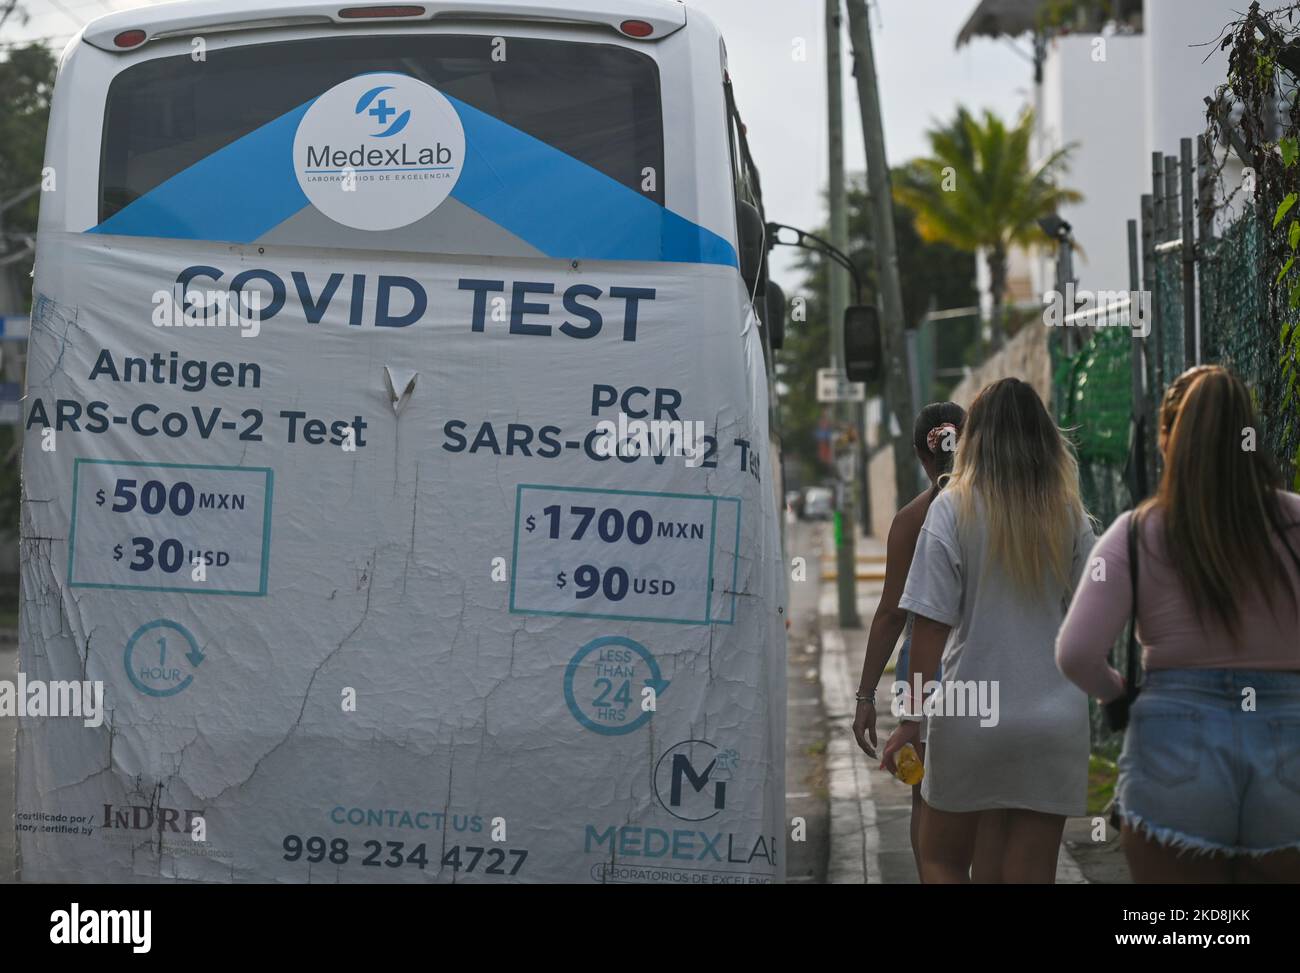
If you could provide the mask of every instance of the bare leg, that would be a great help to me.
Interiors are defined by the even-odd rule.
[[[1293,884],[1300,883],[1300,851],[1293,850],[1272,853],[1257,858],[1241,857],[1235,859],[1234,882],[1244,884],[1267,884],[1282,883]]]
[[[1006,842],[1002,871],[1002,882],[1020,884],[1054,884],[1061,839],[1066,820],[1065,816],[1026,810],[1017,809],[1007,811]]]
[[[995,884],[1003,881],[1003,865],[1006,855],[1006,848],[1008,836],[1008,813],[1005,809],[980,812],[972,866],[972,882],[979,884]]]
[[[1122,843],[1132,877],[1137,884],[1187,884],[1191,883],[1228,884],[1234,880],[1234,861],[1229,856],[1196,854],[1161,845],[1125,823],[1122,830]]]
[[[912,787],[912,797],[910,827],[910,839],[919,878],[921,874],[920,836],[921,830],[921,819],[924,811],[925,805],[921,795],[921,787],[919,783]],[[925,751],[925,744],[919,742],[916,747],[919,757],[924,765]]]
[[[980,816],[978,812],[944,812],[926,804],[922,818],[920,839],[921,843],[921,880],[927,884],[964,884],[970,881],[969,873],[974,853],[977,830]]]
[[[925,804],[920,794],[920,784],[912,786],[912,795],[910,829],[910,839],[916,865],[918,877],[922,875],[920,846],[922,818],[925,810]]]

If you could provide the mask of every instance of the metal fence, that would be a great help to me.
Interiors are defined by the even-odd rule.
[[[1236,372],[1250,387],[1260,415],[1260,438],[1276,457],[1289,482],[1294,482],[1300,434],[1300,396],[1286,394],[1294,379],[1284,373],[1278,338],[1284,323],[1270,310],[1269,289],[1273,282],[1263,278],[1262,235],[1268,231],[1253,207],[1216,237],[1206,202],[1210,197],[1203,146],[1196,164],[1192,162],[1192,140],[1184,139],[1180,156],[1154,156],[1152,193],[1142,197],[1142,221],[1129,221],[1130,290],[1150,300],[1150,334],[1140,339],[1130,326],[1136,315],[1131,299],[1075,317],[1083,330],[1060,329],[1051,337],[1057,422],[1071,431],[1077,448],[1084,500],[1102,529],[1152,491],[1160,472],[1154,432],[1159,405],[1169,383],[1186,368],[1198,363],[1220,363]],[[1105,731],[1094,706],[1094,750],[1116,753],[1121,742]],[[1115,648],[1115,665],[1124,666],[1125,638]],[[1096,321],[1106,318],[1125,327],[1098,327]]]

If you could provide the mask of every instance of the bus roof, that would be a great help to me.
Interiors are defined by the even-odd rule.
[[[85,41],[110,53],[135,50],[149,41],[166,37],[189,36],[202,32],[313,26],[418,23],[441,21],[531,22],[600,25],[632,38],[653,41],[668,36],[686,25],[686,9],[680,0],[518,0],[419,0],[413,3],[378,4],[361,0],[289,0],[269,3],[264,0],[185,0],[117,12],[95,19],[84,29]],[[630,21],[642,21],[653,29],[648,33],[627,31],[621,26]]]

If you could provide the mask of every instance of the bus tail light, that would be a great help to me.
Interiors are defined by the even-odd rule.
[[[627,36],[640,39],[648,37],[652,35],[654,31],[654,26],[645,21],[639,20],[625,20],[620,25],[620,31]]]
[[[370,6],[342,8],[339,12],[339,17],[346,19],[388,19],[420,17],[426,13],[425,7],[418,5],[389,5],[387,6]]]
[[[120,49],[130,49],[138,46],[144,43],[147,38],[146,31],[139,29],[133,29],[119,32],[114,38],[114,45]]]

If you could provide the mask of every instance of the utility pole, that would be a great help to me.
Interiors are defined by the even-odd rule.
[[[866,154],[872,232],[880,296],[887,407],[897,418],[901,435],[894,438],[896,507],[900,508],[911,499],[916,489],[915,461],[908,431],[914,412],[906,364],[905,325],[894,226],[889,171],[887,165],[877,79],[866,0],[846,0]],[[886,414],[883,425],[893,433],[890,418]]]
[[[40,191],[42,184],[36,183],[6,200],[0,199],[0,314],[17,314],[23,311],[25,300],[23,296],[24,287],[16,272],[16,262],[23,254],[19,253],[9,254],[8,249],[4,214]]]
[[[842,34],[840,0],[826,0],[827,90],[828,107],[830,243],[843,253],[848,250],[848,226],[843,153],[843,117],[841,40]],[[856,462],[847,477],[836,454],[836,464],[839,483],[835,530],[839,624],[842,629],[861,628],[856,601],[856,541],[854,527],[854,503]],[[844,369],[843,321],[848,302],[848,281],[845,270],[828,260],[830,356],[832,369]],[[842,427],[846,418],[852,414],[852,407],[838,402],[835,407],[837,425]]]

